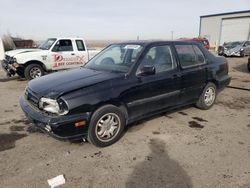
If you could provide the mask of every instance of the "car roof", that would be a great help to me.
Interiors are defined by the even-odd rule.
[[[228,44],[229,43],[244,43],[249,41],[232,41],[228,42],[224,42]]]
[[[181,38],[177,40],[180,41],[204,41],[204,40],[208,41],[208,39],[206,38]]]
[[[138,41],[127,41],[116,43],[114,44],[130,44],[146,46],[151,45],[157,45],[169,43],[172,44],[198,44],[197,41],[187,41],[171,40],[142,40]]]

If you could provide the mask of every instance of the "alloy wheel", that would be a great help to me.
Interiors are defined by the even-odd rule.
[[[42,75],[42,71],[37,67],[33,67],[30,71],[30,77],[33,78],[41,77]]]
[[[215,98],[215,93],[216,95],[215,90],[213,87],[211,87],[207,88],[207,89],[204,96],[204,101],[207,106],[211,106],[214,102]]]
[[[119,132],[121,125],[121,121],[119,117],[114,113],[110,113],[103,115],[98,121],[96,125],[95,132],[98,139],[103,142],[108,142],[111,140],[116,137],[116,136]]]

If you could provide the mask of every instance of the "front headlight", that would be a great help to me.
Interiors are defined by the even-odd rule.
[[[45,111],[60,115],[64,115],[68,113],[68,109],[66,103],[62,100],[59,99],[58,101],[53,99],[45,98],[41,98],[39,102],[39,108],[44,110]]]

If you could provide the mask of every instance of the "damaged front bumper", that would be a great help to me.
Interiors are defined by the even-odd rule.
[[[17,69],[10,64],[5,60],[4,59],[1,63],[1,65],[3,69],[6,73],[8,77],[14,76],[16,74],[17,70]]]
[[[3,69],[6,73],[8,77],[15,76],[13,75],[17,74],[22,77],[24,76],[24,66],[17,63],[15,63],[11,62],[11,63],[6,60],[3,60],[1,63]]]
[[[88,122],[90,118],[90,114],[88,113],[78,114],[74,115],[60,116],[49,116],[40,111],[34,107],[29,103],[25,97],[21,97],[20,100],[20,105],[26,116],[36,127],[44,132],[57,139],[62,140],[77,140],[88,137],[87,136],[88,130],[88,125],[77,127],[75,125],[76,122],[84,120]]]
[[[242,51],[232,52],[225,51],[224,54],[224,55],[229,56],[227,57],[234,56],[241,57],[242,55]]]

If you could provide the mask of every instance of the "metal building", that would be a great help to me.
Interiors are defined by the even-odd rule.
[[[205,37],[209,40],[211,47],[217,47],[225,42],[236,41],[250,40],[250,9],[245,11],[231,12],[219,14],[206,15],[200,16],[200,24],[199,35],[203,37]]]

